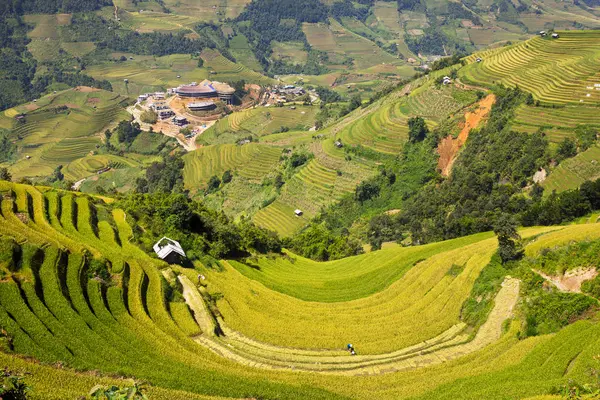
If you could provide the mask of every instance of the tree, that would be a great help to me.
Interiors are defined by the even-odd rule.
[[[510,261],[519,259],[524,255],[524,250],[521,242],[521,238],[517,231],[517,224],[515,218],[508,214],[503,213],[498,218],[494,227],[494,232],[497,236],[499,247],[498,251],[503,263],[506,263]]]
[[[423,141],[426,137],[426,136],[429,131],[424,119],[421,117],[413,117],[408,120],[409,130],[409,141],[414,143]]]
[[[274,186],[278,189],[280,189],[284,184],[283,175],[280,173],[279,173],[275,176],[274,181]]]
[[[142,122],[150,124],[154,124],[158,121],[158,117],[157,113],[152,110],[147,110],[141,114],[140,118]]]
[[[233,180],[233,175],[231,171],[232,170],[226,170],[223,174],[221,179],[224,184],[231,182],[232,178]]]
[[[9,181],[13,180],[12,179],[12,176],[6,167],[1,167],[0,170],[0,180]]]
[[[574,140],[570,138],[565,138],[559,145],[557,150],[556,157],[557,161],[559,162],[565,159],[573,157],[577,154],[577,146]]]
[[[56,167],[51,176],[49,179],[52,182],[62,181],[64,179],[64,175],[62,172],[63,165],[60,165]]]
[[[349,109],[350,111],[354,110],[358,108],[362,105],[362,100],[360,94],[355,94],[350,100]]]
[[[0,399],[9,400],[25,400],[28,398],[27,394],[31,389],[25,381],[23,376],[16,373],[5,368],[2,372],[0,388]]]
[[[598,134],[598,130],[594,128],[587,125],[578,125],[575,130],[575,134],[577,139],[577,143],[581,151],[585,151],[594,144],[597,140]]]
[[[121,388],[117,386],[107,386],[97,385],[92,388],[89,394],[89,398],[96,400],[147,400],[148,398],[143,392],[147,390],[142,383],[135,382],[130,386],[125,386]]]
[[[357,187],[355,191],[355,199],[362,204],[364,202],[368,200],[378,196],[380,192],[380,187],[376,184],[372,182],[367,181],[360,183]]]
[[[207,184],[207,192],[210,193],[218,189],[221,183],[221,181],[216,175],[212,175],[214,176],[211,176]]]
[[[204,66],[204,60],[200,57],[199,56],[197,65],[200,69],[201,68]]]
[[[527,105],[533,105],[534,103],[534,98],[532,94],[530,92],[527,96],[525,101]]]

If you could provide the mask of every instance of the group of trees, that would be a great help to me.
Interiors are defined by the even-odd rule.
[[[170,192],[177,193],[185,193],[183,178],[183,172],[184,162],[179,154],[164,155],[162,162],[154,162],[146,169],[145,176],[137,179],[136,182],[135,191],[142,194],[149,193],[166,193]]]
[[[137,122],[133,122],[126,120],[122,120],[117,126],[112,133],[117,135],[118,140],[120,143],[131,144],[135,139],[142,131],[139,124]]]
[[[158,239],[165,235],[181,242],[184,247],[189,259],[194,260],[209,256],[215,259],[234,257],[243,257],[252,252],[264,253],[281,251],[281,244],[276,234],[257,227],[250,220],[242,219],[238,224],[231,221],[225,214],[210,210],[201,203],[190,199],[187,194],[159,191],[152,193],[136,193],[128,196],[119,201],[118,206],[122,208],[140,224],[144,229],[136,232],[136,241],[150,252],[152,244]]]
[[[7,162],[13,160],[16,155],[16,149],[17,151],[15,144],[11,140],[9,131],[0,128],[0,163]]]
[[[297,235],[284,241],[284,245],[288,248],[292,249],[302,256],[321,261],[338,259],[362,253],[362,243],[358,240],[349,236],[347,232],[343,234],[337,234],[328,229],[322,224],[314,224]]]
[[[515,109],[526,100],[527,95],[519,89],[500,88],[497,93],[497,100],[485,126],[471,131],[469,139],[454,164],[451,176],[447,179],[442,179],[436,171],[437,158],[435,151],[440,139],[451,134],[451,125],[444,123],[431,132],[421,117],[409,119],[409,139],[400,157],[386,161],[379,175],[359,184],[354,194],[325,209],[309,227],[322,226],[331,233],[339,235],[351,229],[357,221],[366,220],[366,225],[350,235],[368,242],[376,249],[385,241],[402,241],[409,238],[416,244],[448,239],[496,229],[502,242],[502,259],[518,258],[520,250],[513,231],[503,230],[499,227],[515,224],[528,226],[560,224],[585,215],[591,211],[600,209],[600,180],[585,182],[580,188],[543,196],[543,188],[536,184],[530,187],[533,174],[541,167],[549,165],[554,156],[542,131],[533,134],[511,131],[509,121],[513,118]],[[596,130],[586,126],[576,128],[577,148],[588,145],[596,140]],[[319,253],[304,247],[302,240],[292,242],[294,250],[306,255]],[[507,221],[507,215],[514,215],[514,221]],[[311,236],[327,238],[325,234],[316,235]],[[399,209],[393,213],[386,213],[391,209]],[[345,151],[360,151],[349,148]],[[318,247],[311,243],[311,249]]]
[[[9,13],[14,14],[35,13],[52,14],[61,12],[68,13],[94,11],[106,6],[112,6],[112,0],[15,0],[11,1],[3,1],[0,5],[0,15]]]
[[[352,17],[364,21],[369,14],[369,7],[361,5],[355,6],[350,0],[335,2],[329,7],[319,0],[306,0],[302,1],[286,0],[255,0],[249,4],[237,19],[239,31],[247,37],[257,59],[269,74],[284,74],[301,73],[314,75],[325,73],[327,69],[324,64],[327,60],[326,55],[311,48],[302,29],[302,23],[326,22],[329,17],[337,18]],[[271,60],[272,50],[271,44],[274,41],[284,42],[293,41],[304,43],[305,49],[308,53],[308,60],[303,64],[293,64],[278,60]],[[367,1],[367,6],[371,3]]]

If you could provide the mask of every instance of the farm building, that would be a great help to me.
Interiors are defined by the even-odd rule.
[[[555,33],[554,33],[550,36],[553,36],[551,37],[555,39],[559,38],[559,34]]]
[[[334,145],[338,148],[342,148],[343,146],[342,142],[338,140],[337,139],[334,143]]]
[[[444,76],[442,82],[445,85],[447,85],[451,83],[452,82],[450,77],[446,76]]]
[[[546,31],[541,31],[539,32],[540,36],[544,37],[542,36],[546,36],[547,32],[546,34]]]
[[[166,119],[176,114],[170,109],[160,109],[162,110],[157,110],[157,113],[160,119]]]
[[[140,102],[140,103],[148,99],[149,95],[147,94],[143,94],[138,96],[138,102]]]
[[[208,80],[204,80],[199,84],[192,82],[192,84],[179,86],[179,87],[175,89],[176,94],[181,97],[194,98],[213,98],[217,97],[225,102],[230,103],[233,98],[235,91],[232,87],[225,83],[217,82],[212,82]]]
[[[188,124],[188,120],[184,117],[179,116],[175,116],[172,120],[175,125],[180,126],[184,126]]]
[[[153,249],[159,258],[171,264],[180,263],[186,256],[184,251],[179,242],[166,237],[162,237],[153,247]]]
[[[302,216],[303,214],[303,213],[300,209],[296,209],[294,212],[296,216]]]
[[[216,105],[211,101],[205,101],[201,102],[197,102],[189,103],[186,107],[191,111],[207,111],[212,110],[216,108]]]

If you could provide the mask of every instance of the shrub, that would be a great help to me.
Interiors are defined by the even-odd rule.
[[[143,112],[140,117],[141,121],[145,123],[154,124],[158,121],[158,115],[152,110],[148,110],[144,112]]]

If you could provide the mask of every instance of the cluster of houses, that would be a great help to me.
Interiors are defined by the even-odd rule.
[[[151,109],[156,112],[156,113],[161,120],[167,119],[175,115],[174,111],[172,110],[166,102],[162,101],[158,101],[153,103],[149,104],[150,109]]]
[[[541,37],[545,37],[547,36],[547,32],[543,30],[539,32],[539,34]],[[559,38],[559,34],[557,33],[553,33],[552,32],[551,37],[555,39]]]
[[[302,86],[288,85],[282,86],[275,86],[271,89],[269,93],[269,97],[277,103],[284,103],[293,98],[301,96],[306,94],[306,90]]]
[[[152,97],[155,100],[165,100],[166,96],[167,95],[163,92],[157,92],[153,93],[148,93],[140,95],[139,95],[137,100],[139,104],[140,103],[147,100]]]

